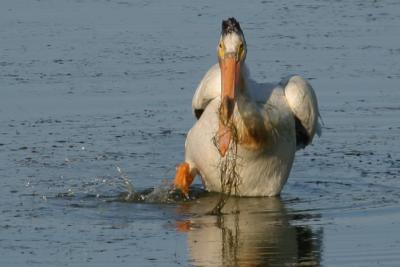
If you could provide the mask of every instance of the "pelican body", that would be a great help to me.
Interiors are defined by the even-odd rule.
[[[244,36],[239,24],[233,17],[222,22],[222,31],[217,50],[219,63],[211,67],[200,83],[194,95],[192,102],[193,112],[198,119],[187,135],[185,146],[185,161],[178,166],[174,181],[175,186],[187,195],[190,185],[195,177],[199,175],[207,191],[223,192],[220,162],[226,158],[228,151],[234,147],[236,171],[239,180],[233,194],[240,196],[274,196],[279,195],[290,173],[296,151],[310,144],[315,134],[320,133],[319,114],[317,101],[314,91],[308,82],[300,76],[291,76],[276,84],[259,84],[250,79],[249,71],[244,63],[247,51]]]

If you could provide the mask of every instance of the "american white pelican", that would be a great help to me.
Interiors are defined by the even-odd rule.
[[[249,72],[244,62],[247,51],[245,39],[239,23],[233,17],[222,22],[222,31],[217,50],[219,64],[212,66],[200,83],[194,95],[192,103],[193,111],[198,120],[188,133],[185,145],[185,161],[178,166],[174,180],[174,184],[186,195],[194,178],[199,174],[207,191],[225,192],[224,185],[221,178],[226,169],[221,168],[220,164],[222,160],[227,159],[230,150],[235,155],[235,173],[236,177],[234,194],[240,196],[272,196],[279,195],[289,175],[296,151],[310,144],[316,132],[320,134],[319,114],[317,101],[314,91],[308,82],[300,76],[291,76],[276,84],[259,84],[249,79]]]

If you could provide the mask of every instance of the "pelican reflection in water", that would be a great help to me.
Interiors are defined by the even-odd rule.
[[[318,219],[319,215],[303,214],[288,211],[280,198],[230,198],[222,210],[223,214],[218,216],[206,215],[210,208],[219,201],[219,196],[215,194],[208,195],[184,206],[180,212],[191,215],[190,220],[178,222],[178,230],[187,232],[187,237],[190,256],[194,266],[320,266],[323,233],[321,228],[315,228],[308,225],[301,225],[309,219]]]

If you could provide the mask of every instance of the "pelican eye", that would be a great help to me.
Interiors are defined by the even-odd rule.
[[[223,58],[224,56],[224,46],[222,40],[220,43],[219,41],[218,48],[219,46],[218,50],[218,54],[220,58]]]
[[[244,44],[242,43],[240,43],[238,51],[238,58],[241,59],[243,58],[244,52]]]
[[[244,45],[242,42],[239,46],[239,50],[238,50],[240,55],[243,53],[244,49]]]

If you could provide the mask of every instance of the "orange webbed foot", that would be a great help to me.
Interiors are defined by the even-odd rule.
[[[184,232],[189,232],[192,226],[192,222],[188,220],[184,221],[177,221],[176,226],[177,231],[179,232],[186,233]]]
[[[189,164],[185,162],[184,162],[180,164],[179,164],[176,169],[176,174],[173,182],[176,188],[180,189],[185,196],[188,197],[189,190],[189,186],[190,186],[194,179],[194,175],[191,174]]]

